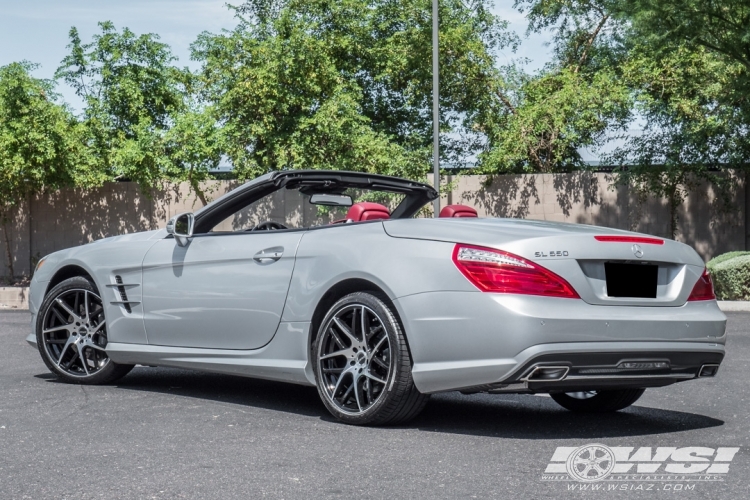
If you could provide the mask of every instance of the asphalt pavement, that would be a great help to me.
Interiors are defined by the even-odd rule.
[[[717,378],[691,381],[648,391],[633,407],[615,414],[582,416],[565,411],[546,396],[441,394],[433,396],[422,415],[406,426],[379,428],[345,426],[329,417],[314,388],[173,369],[138,367],[114,386],[79,386],[60,383],[48,372],[37,352],[25,343],[30,317],[27,312],[2,312],[0,322],[0,499],[219,498],[223,499],[420,498],[682,498],[750,499],[750,313],[728,313],[728,353]],[[591,484],[544,476],[557,447],[579,447],[593,442],[619,449],[700,447],[692,450],[693,463],[701,464],[702,448],[740,448],[723,472],[696,482],[676,475]]]

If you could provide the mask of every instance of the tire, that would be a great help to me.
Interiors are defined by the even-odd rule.
[[[353,425],[393,425],[407,422],[419,414],[427,403],[429,396],[419,392],[414,384],[411,373],[412,363],[405,337],[400,325],[390,306],[370,293],[358,292],[347,295],[333,305],[321,323],[311,354],[319,396],[330,413],[339,420]]]
[[[107,340],[107,328],[102,300],[94,284],[84,277],[73,277],[62,282],[48,292],[39,310],[36,325],[37,346],[44,362],[50,371],[62,380],[69,383],[93,385],[112,383],[132,371],[133,365],[116,364],[110,360],[105,351]]]
[[[644,393],[646,389],[622,389],[618,390],[586,391],[566,393],[551,393],[550,395],[553,400],[563,407],[571,411],[585,413],[608,412],[613,412],[621,410],[630,406],[638,400]]]

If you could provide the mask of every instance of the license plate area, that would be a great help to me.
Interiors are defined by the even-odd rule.
[[[650,298],[655,299],[657,295],[658,265],[654,264],[638,263],[604,262],[606,285],[606,292],[608,297],[629,298]]]

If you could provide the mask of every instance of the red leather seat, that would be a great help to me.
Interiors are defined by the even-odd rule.
[[[462,218],[478,218],[477,211],[473,208],[468,206],[462,205],[447,205],[440,210],[439,217],[442,218],[451,218],[455,217]]]
[[[369,202],[359,202],[351,206],[346,215],[346,219],[354,222],[384,219],[390,219],[390,212],[387,207],[380,204]]]

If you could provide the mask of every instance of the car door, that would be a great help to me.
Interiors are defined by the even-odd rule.
[[[304,230],[287,231],[263,231],[197,235],[191,238],[185,246],[180,246],[174,238],[165,238],[154,245],[145,256],[143,264],[143,296],[144,322],[149,344],[167,346],[226,349],[257,349],[268,343],[277,329],[285,302],[294,266],[297,247]]]

